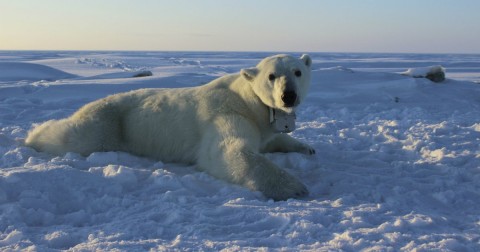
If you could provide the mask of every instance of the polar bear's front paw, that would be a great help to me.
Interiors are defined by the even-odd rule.
[[[272,179],[270,185],[266,185],[263,192],[266,197],[271,198],[276,201],[285,200],[292,198],[301,198],[307,196],[309,193],[305,185],[297,179],[283,171],[281,171],[282,176],[280,178]]]
[[[310,155],[314,155],[316,152],[314,148],[307,144],[302,144],[300,148],[299,147],[298,152],[303,154]]]

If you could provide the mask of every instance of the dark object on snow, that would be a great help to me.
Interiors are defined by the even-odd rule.
[[[430,66],[432,67],[412,68],[408,69],[406,72],[400,73],[403,75],[410,76],[414,78],[426,78],[436,83],[441,82],[445,80],[445,70],[446,69],[441,66]]]
[[[441,82],[445,80],[445,72],[441,71],[436,72],[429,73],[424,77],[434,82]]]
[[[151,76],[153,75],[151,71],[144,71],[140,72],[132,76],[133,77],[146,77]]]

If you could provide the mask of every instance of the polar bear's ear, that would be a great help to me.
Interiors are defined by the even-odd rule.
[[[258,73],[258,69],[254,67],[252,68],[250,68],[242,69],[241,72],[240,72],[243,77],[249,81],[253,81]]]
[[[308,54],[303,54],[300,58],[305,64],[308,67],[310,67],[312,63],[312,60]]]

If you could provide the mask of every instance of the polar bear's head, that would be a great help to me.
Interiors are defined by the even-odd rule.
[[[288,113],[292,113],[305,97],[307,93],[310,83],[311,68],[312,62],[311,57],[305,54],[298,59],[288,55],[276,55],[263,59],[255,68],[241,69],[241,74],[250,84],[253,90],[263,103],[269,107],[282,110]]]

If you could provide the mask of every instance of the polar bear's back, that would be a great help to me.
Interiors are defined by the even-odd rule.
[[[202,139],[205,135],[206,130],[210,127],[218,115],[224,115],[230,113],[237,113],[245,106],[242,99],[230,89],[232,84],[239,75],[227,75],[208,84],[193,88],[167,89],[160,89],[133,91],[134,97],[140,97],[139,101],[134,101],[132,108],[123,119],[123,133],[127,147],[126,151],[136,154],[150,157],[167,162],[196,163]]]
[[[128,112],[123,114],[122,123],[124,125],[123,136],[127,151],[139,155],[151,157],[166,162],[174,161],[178,162],[191,163],[195,162],[197,150],[202,128],[204,128],[202,121],[209,120],[206,118],[199,118],[198,110],[200,109],[198,97],[199,88],[188,88],[186,89],[164,89],[141,91],[137,91],[141,99],[133,103],[131,108]],[[147,91],[148,95],[142,94]]]

